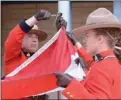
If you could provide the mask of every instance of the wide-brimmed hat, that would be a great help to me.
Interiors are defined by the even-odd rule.
[[[31,34],[36,34],[38,37],[39,41],[44,41],[48,36],[46,32],[42,30],[39,29],[37,25],[34,25],[32,29],[30,29],[32,30],[28,32]]]
[[[108,28],[106,27],[115,28],[120,28],[121,30],[121,24],[115,15],[113,15],[110,11],[105,8],[98,8],[98,9],[94,11],[90,14],[89,15],[87,18],[86,23],[86,25],[76,28],[72,30],[76,37],[78,37],[82,34],[80,33],[84,33],[84,31],[97,28]]]

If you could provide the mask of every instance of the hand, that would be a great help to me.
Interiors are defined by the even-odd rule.
[[[55,24],[56,24],[57,32],[63,25],[66,29],[67,25],[67,22],[63,19],[62,14],[63,13],[58,13],[58,14]]]
[[[80,58],[77,58],[74,60],[77,65],[79,65],[80,64],[83,69],[87,69],[88,67],[86,63],[83,58],[79,57]]]
[[[54,73],[57,79],[57,85],[61,87],[65,87],[64,88],[68,86],[71,81],[72,81],[73,77],[67,74],[56,72],[58,73]]]
[[[45,10],[41,10],[37,12],[34,16],[35,17],[37,21],[42,20],[46,20],[50,18],[51,14],[49,11]]]
[[[72,43],[74,45],[78,42],[73,33],[71,32],[66,32],[66,34],[68,38]]]
[[[5,76],[3,76],[2,75],[1,80],[4,80],[5,78]]]

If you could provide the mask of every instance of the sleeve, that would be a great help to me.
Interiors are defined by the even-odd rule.
[[[93,61],[93,58],[90,56],[92,55],[89,55],[83,47],[77,50],[77,51],[79,55],[79,56],[83,58],[89,67],[92,63]]]
[[[5,52],[4,58],[5,62],[8,61],[17,56],[20,54],[22,45],[22,41],[26,32],[27,34],[29,31],[29,29],[30,31],[32,27],[28,26],[25,22],[25,20],[23,20],[20,22],[21,23],[17,25],[11,30],[7,39],[5,42],[5,46],[4,44],[5,49],[4,54]]]
[[[102,72],[103,71],[96,70],[91,72],[94,74],[92,75],[85,85],[81,84],[80,82],[76,80],[72,80],[72,81],[68,86],[63,92],[64,95],[69,99],[110,99],[112,95],[111,94],[111,77],[110,77]]]

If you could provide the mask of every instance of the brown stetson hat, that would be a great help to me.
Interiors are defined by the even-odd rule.
[[[36,34],[38,37],[39,41],[44,41],[48,36],[46,32],[37,28],[39,27],[36,25],[34,25],[32,29],[30,29],[32,30],[28,32],[31,34]]]
[[[106,27],[115,28],[120,28],[121,30],[121,23],[120,22],[115,15],[113,15],[110,11],[105,8],[98,8],[98,9],[94,11],[90,14],[89,15],[87,18],[86,23],[86,25],[76,28],[72,30],[76,37],[77,38],[79,38],[82,32],[83,34],[84,32],[84,31],[97,28],[108,28]]]

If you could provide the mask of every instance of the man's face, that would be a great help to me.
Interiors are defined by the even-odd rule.
[[[97,51],[97,50],[100,45],[99,44],[99,40],[97,36],[96,35],[94,30],[87,30],[89,31],[85,31],[85,37],[83,42],[84,44],[84,46],[88,53],[92,55],[98,52]]]
[[[22,44],[22,50],[25,52],[35,53],[38,49],[39,47],[39,43],[38,36],[35,34],[26,34],[24,37]]]

